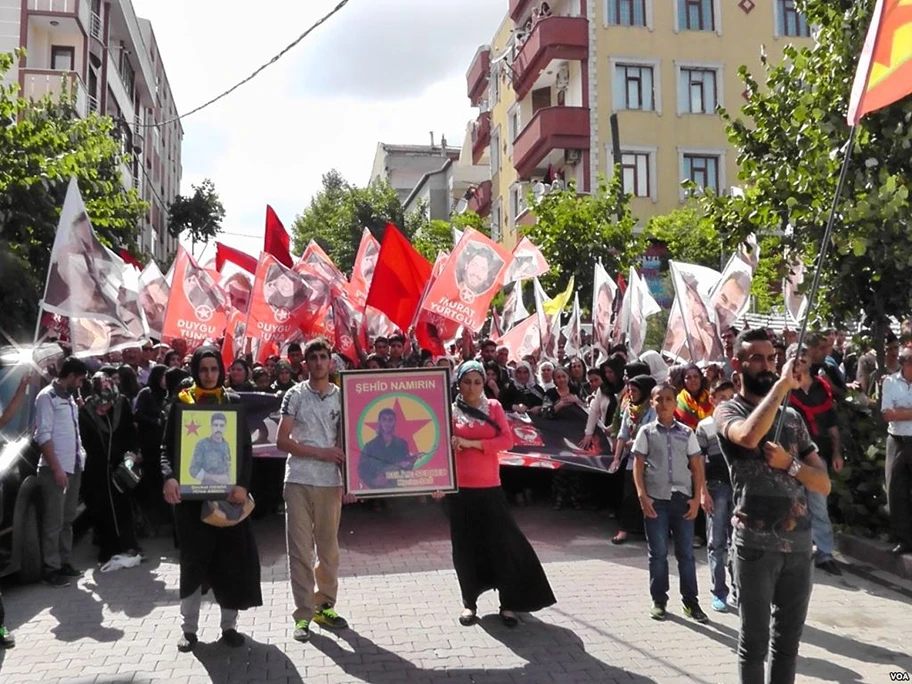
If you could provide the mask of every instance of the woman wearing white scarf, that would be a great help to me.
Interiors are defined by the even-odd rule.
[[[539,373],[540,385],[544,391],[546,391],[554,387],[554,383],[552,379],[552,375],[554,370],[554,364],[546,360],[545,362],[541,363],[539,369]]]
[[[664,383],[668,378],[669,372],[668,367],[664,360],[658,352],[653,350],[647,350],[640,355],[639,360],[649,366],[650,372],[650,376],[659,384]]]
[[[528,362],[522,361],[515,367],[513,379],[501,393],[499,399],[506,412],[540,414],[546,391],[536,383],[531,366]]]

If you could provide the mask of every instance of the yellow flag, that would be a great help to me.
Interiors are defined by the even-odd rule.
[[[573,296],[575,282],[575,277],[572,276],[565,291],[553,298],[543,304],[544,311],[547,316],[552,317],[561,313],[567,305]]]

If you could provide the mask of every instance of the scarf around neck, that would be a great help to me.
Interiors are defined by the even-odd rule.
[[[227,394],[224,388],[220,386],[210,390],[203,389],[194,384],[189,388],[182,390],[178,393],[178,401],[188,404],[219,404],[228,403],[228,399]]]

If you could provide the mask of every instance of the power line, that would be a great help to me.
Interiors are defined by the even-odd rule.
[[[276,55],[245,78],[230,88],[210,100],[186,113],[165,121],[157,123],[143,123],[139,125],[144,128],[159,128],[179,121],[208,107],[226,97],[242,86],[251,81],[267,68],[275,63],[296,46],[305,38],[340,11],[348,4],[349,0],[341,0],[332,10],[322,17]]]

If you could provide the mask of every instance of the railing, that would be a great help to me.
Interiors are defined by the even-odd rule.
[[[90,32],[93,39],[103,42],[103,28],[101,16],[93,11],[91,14],[91,27]]]
[[[21,68],[24,86],[23,91],[23,96],[36,102],[50,95],[53,99],[58,100],[65,94],[69,96],[71,89],[75,89],[73,93],[73,104],[79,116],[83,117],[87,114],[89,98],[84,84],[76,72],[53,70]]]
[[[88,111],[96,113],[100,113],[100,104],[98,98],[92,95],[88,95]]]

